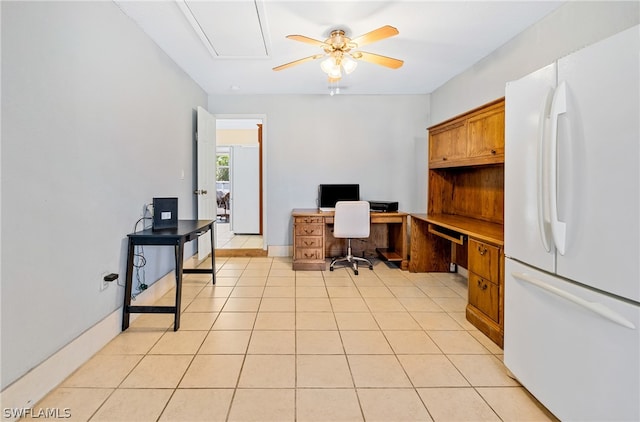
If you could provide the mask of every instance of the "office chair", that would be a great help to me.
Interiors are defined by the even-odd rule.
[[[347,255],[344,257],[337,257],[332,259],[330,266],[330,271],[334,271],[334,265],[337,263],[347,262],[353,268],[355,275],[358,275],[358,262],[363,262],[368,264],[370,270],[373,270],[373,264],[367,259],[353,256],[352,252],[351,243],[351,238],[368,238],[370,234],[370,204],[366,201],[338,201],[335,206],[334,227],[334,238],[347,238]]]

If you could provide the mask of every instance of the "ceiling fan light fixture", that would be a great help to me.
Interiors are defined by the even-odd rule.
[[[328,74],[337,66],[335,57],[331,56],[321,62],[320,66],[323,71]]]
[[[341,78],[341,69],[340,65],[335,57],[331,56],[321,62],[321,69],[331,78],[337,79]]]
[[[345,54],[342,59],[341,63],[343,68],[346,74],[350,74],[351,73],[356,69],[357,65],[357,61],[353,59],[350,55],[346,54]]]
[[[328,74],[329,77],[335,79],[339,79],[342,77],[341,70],[339,66],[337,66],[331,70]]]

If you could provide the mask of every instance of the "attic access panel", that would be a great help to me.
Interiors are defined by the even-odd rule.
[[[260,12],[260,1],[215,1],[209,2],[190,0],[178,3],[182,11],[211,54],[217,58],[268,57],[267,44],[264,34],[265,34],[264,20]],[[242,21],[242,25],[237,24]]]

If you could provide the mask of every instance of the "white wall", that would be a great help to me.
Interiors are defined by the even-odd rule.
[[[598,41],[632,26],[640,22],[640,2],[634,1],[615,2],[611,1],[600,2],[590,1],[569,1],[461,74],[453,78],[431,94],[431,124],[435,124],[493,100],[504,96],[506,82],[518,79],[576,50]]]
[[[131,232],[145,205],[155,196],[179,196],[179,216],[194,219],[193,180],[193,136],[196,106],[206,106],[208,96],[185,74],[112,2],[2,2],[2,35],[2,299],[2,390],[122,305],[123,288],[114,284],[101,293],[99,288],[102,272],[119,272],[121,285],[125,278],[126,235]],[[171,249],[147,248],[146,280],[148,285],[173,269]]]
[[[258,145],[258,128],[254,129],[216,129],[216,146],[237,145]]]
[[[402,210],[414,212],[426,212],[426,129],[429,118],[429,95],[381,96],[320,95],[308,96],[282,95],[239,95],[234,96],[209,96],[209,111],[215,114],[265,114],[264,140],[266,176],[267,224],[267,245],[272,246],[284,246],[292,244],[292,231],[291,212],[293,208],[316,207],[317,187],[323,183],[360,183],[362,199],[398,201]]]

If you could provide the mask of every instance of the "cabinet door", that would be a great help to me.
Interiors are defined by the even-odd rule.
[[[469,277],[468,291],[469,297],[469,303],[478,309],[484,314],[495,322],[499,324],[499,286],[475,274],[470,272]]]
[[[471,158],[478,157],[497,157],[504,156],[504,107],[501,106],[469,118],[467,122],[467,156]]]
[[[439,128],[430,134],[429,139],[429,161],[434,163],[443,164],[449,161],[464,158],[466,154],[466,128],[465,121],[462,120],[458,122],[443,128]]]

